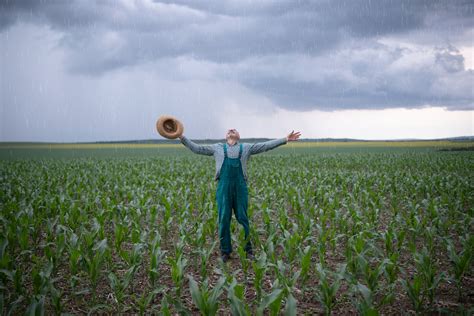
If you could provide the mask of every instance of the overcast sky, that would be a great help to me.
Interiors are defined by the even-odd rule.
[[[257,0],[199,1],[106,0],[96,1],[0,0],[0,141],[88,141],[162,138],[155,131],[155,120],[162,114],[172,114],[181,119],[187,136],[193,138],[222,138],[227,128],[238,128],[243,137],[283,137],[292,129],[299,130],[307,138],[342,137],[370,139],[437,138],[474,134],[474,4],[468,0],[313,0]]]

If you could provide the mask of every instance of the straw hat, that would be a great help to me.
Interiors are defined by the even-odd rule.
[[[184,128],[182,123],[174,117],[172,116],[167,115],[163,115],[161,116],[160,116],[156,123],[156,128],[159,134],[164,137],[169,139],[173,139],[177,138],[183,134]]]

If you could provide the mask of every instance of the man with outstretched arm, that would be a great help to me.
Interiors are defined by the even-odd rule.
[[[247,174],[247,162],[250,156],[273,149],[285,144],[290,141],[297,141],[301,135],[300,132],[296,132],[292,131],[287,137],[254,144],[244,143],[240,143],[240,133],[235,129],[229,129],[226,134],[226,142],[209,145],[200,145],[193,142],[183,135],[179,137],[182,143],[194,153],[209,156],[214,156],[216,164],[216,171],[215,178],[218,182],[216,197],[218,208],[218,230],[220,242],[220,249],[223,262],[229,261],[232,250],[230,231],[230,224],[233,209],[237,221],[244,227],[246,242],[245,250],[248,258],[253,256],[252,246],[249,237],[249,222],[247,213],[248,203]]]

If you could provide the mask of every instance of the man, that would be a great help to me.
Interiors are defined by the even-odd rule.
[[[233,209],[237,221],[244,227],[246,242],[245,249],[248,257],[253,257],[252,247],[249,237],[249,222],[247,213],[248,203],[247,176],[247,162],[250,156],[256,154],[264,152],[285,144],[289,141],[297,141],[301,135],[300,132],[296,132],[292,131],[286,138],[277,139],[265,142],[251,144],[245,143],[239,143],[240,135],[236,129],[228,129],[226,136],[226,143],[221,143],[210,145],[199,145],[188,139],[183,135],[179,137],[182,143],[194,153],[203,155],[214,156],[216,164],[216,171],[215,178],[218,182],[216,197],[218,208],[218,230],[220,242],[220,249],[223,262],[229,261],[232,250],[230,231],[230,224]]]

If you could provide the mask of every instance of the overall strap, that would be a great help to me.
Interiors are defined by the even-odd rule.
[[[224,157],[227,158],[227,145],[228,144],[224,143]]]
[[[240,144],[239,150],[239,154],[238,158],[241,159],[243,148],[243,146],[241,142]]]

